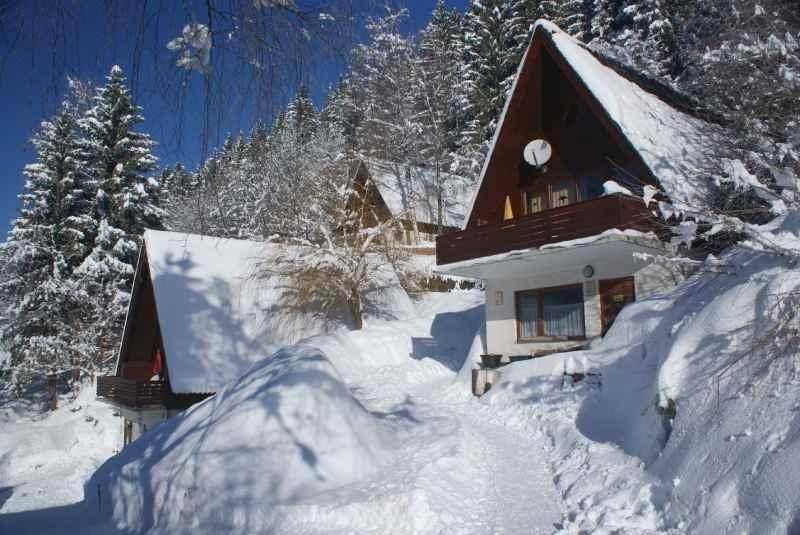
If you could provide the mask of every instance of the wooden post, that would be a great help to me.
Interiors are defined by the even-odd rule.
[[[78,361],[76,357],[72,356],[71,360],[72,366],[72,379],[73,383],[80,381],[80,369],[78,365]]]
[[[47,378],[49,410],[53,411],[57,409],[57,374],[48,374]]]

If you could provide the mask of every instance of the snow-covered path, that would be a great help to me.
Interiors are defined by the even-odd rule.
[[[418,505],[423,502],[427,514],[419,516],[418,533],[553,533],[561,521],[562,507],[550,473],[544,461],[545,447],[537,438],[475,414],[473,403],[446,379],[405,387],[395,384],[390,388],[381,380],[390,370],[384,369],[362,379],[354,389],[357,398],[373,413],[391,415],[395,419],[404,421],[405,434],[397,438],[403,443],[402,453],[380,476],[386,486],[402,481],[414,495]]]
[[[184,533],[255,532],[306,534],[374,533],[379,534],[544,534],[557,532],[564,522],[564,509],[548,460],[549,437],[511,423],[507,412],[497,412],[469,395],[469,384],[457,379],[457,369],[468,350],[481,314],[474,296],[464,295],[455,304],[444,300],[415,320],[376,322],[363,331],[320,337],[306,341],[334,364],[348,390],[367,412],[360,422],[376,429],[382,438],[376,440],[369,432],[353,439],[371,441],[363,445],[381,455],[375,469],[363,470],[365,476],[320,487],[317,491],[301,487],[282,497],[265,493],[265,483],[295,470],[276,462],[268,436],[256,443],[262,454],[234,449],[217,481],[202,479],[211,493],[208,504],[198,489],[181,480],[167,499],[178,518],[178,523],[158,517],[131,525],[130,518],[139,519],[153,515],[148,510],[132,509],[133,517],[109,517],[108,502],[104,499],[100,516],[98,504],[90,500],[69,505],[67,500],[42,501],[34,510],[6,509],[0,516],[0,533],[9,528],[16,533],[112,533],[114,523],[126,533],[171,534]],[[294,444],[303,443],[316,470],[324,470],[335,438],[330,427],[321,436],[319,422],[306,427],[302,416],[290,425]],[[170,429],[144,436],[142,446],[158,451],[174,436],[192,436],[193,426],[220,425],[233,415],[214,409],[224,398],[208,404],[207,411],[193,410],[188,428]],[[313,380],[299,392],[254,388],[252,395],[264,395],[264,406],[288,417],[299,407],[294,400],[329,390],[327,381],[314,386]],[[217,444],[193,438],[181,440],[176,449],[189,449],[195,459],[218,454]],[[83,490],[79,482],[40,479],[44,494],[54,497],[67,491],[77,495]],[[143,456],[133,449],[109,462],[130,466]],[[409,355],[416,339],[435,347],[428,356]],[[155,480],[143,478],[118,490],[137,493]],[[229,503],[218,499],[217,489],[235,489],[240,496]],[[220,432],[225,446],[244,439]],[[229,402],[248,389],[244,386],[228,393]],[[259,420],[248,413],[248,423],[273,421],[275,415]],[[197,518],[206,518],[218,524],[198,523]],[[166,474],[170,481],[178,481],[181,475]],[[353,430],[339,429],[335,432],[345,436]],[[150,466],[147,478],[157,474]],[[172,467],[172,459],[159,466]],[[230,431],[247,435],[234,426]]]

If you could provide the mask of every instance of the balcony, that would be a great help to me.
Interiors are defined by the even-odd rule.
[[[461,231],[439,235],[436,240],[436,258],[438,266],[517,250],[535,248],[548,244],[592,236],[611,229],[632,229],[645,232],[652,231],[659,233],[663,228],[639,198],[616,194],[588,200],[497,223],[471,227]]]
[[[129,379],[116,376],[102,376],[97,378],[97,396],[117,405],[137,409],[148,407],[164,405],[168,394],[168,388],[165,381],[148,381]]]

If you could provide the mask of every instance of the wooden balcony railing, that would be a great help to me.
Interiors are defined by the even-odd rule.
[[[120,405],[133,408],[139,408],[158,405],[164,405],[168,394],[168,387],[164,381],[146,381],[136,380],[115,376],[102,376],[97,378],[97,396]]]
[[[436,240],[436,255],[437,265],[441,265],[488,256],[521,249],[536,248],[548,244],[596,235],[612,228],[659,232],[662,227],[639,198],[616,194],[580,202],[501,222],[468,228],[461,231],[439,235]]]

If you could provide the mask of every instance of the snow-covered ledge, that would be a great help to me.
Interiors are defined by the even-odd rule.
[[[541,247],[519,250],[437,266],[434,271],[441,274],[461,276],[482,279],[508,279],[528,276],[534,273],[562,273],[573,269],[578,276],[574,282],[582,282],[583,277],[581,273],[584,266],[599,263],[613,263],[618,260],[633,265],[635,253],[642,253],[659,256],[667,253],[667,246],[652,233],[644,233],[639,231],[611,229],[598,235],[545,245]]]

